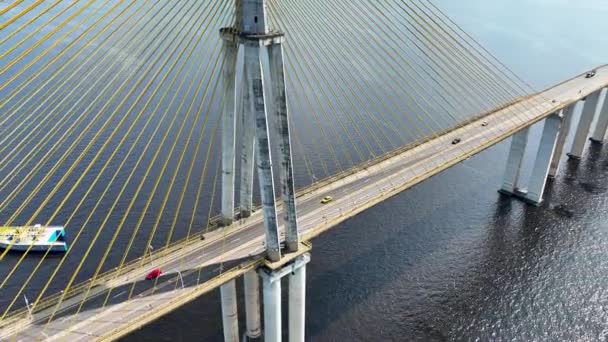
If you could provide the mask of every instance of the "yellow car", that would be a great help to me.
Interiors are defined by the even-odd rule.
[[[322,204],[325,204],[330,202],[334,200],[333,199],[331,196],[325,196],[321,201]]]

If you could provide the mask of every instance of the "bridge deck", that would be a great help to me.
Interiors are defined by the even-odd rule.
[[[116,338],[136,329],[185,303],[260,264],[260,254],[264,250],[261,212],[257,212],[252,217],[207,235],[205,240],[192,243],[154,260],[154,267],[160,267],[168,274],[156,283],[141,281],[151,266],[133,270],[93,287],[85,304],[78,314],[74,314],[83,297],[81,293],[66,299],[51,322],[45,327],[52,310],[48,308],[34,313],[32,318],[16,317],[0,323],[0,339],[29,341],[46,339],[55,340],[84,341]],[[338,223],[418,183],[503,140],[555,112],[608,85],[608,67],[604,66],[597,70],[597,75],[590,79],[579,76],[478,119],[408,150],[399,153],[314,190],[298,196],[299,221],[304,238],[309,239],[334,226]],[[108,287],[113,289],[108,305],[101,307]],[[321,206],[320,199],[330,193],[335,201]],[[220,262],[231,269],[225,272],[217,269]],[[132,284],[135,284],[133,297],[126,301]],[[451,144],[454,138],[462,139],[459,144]]]

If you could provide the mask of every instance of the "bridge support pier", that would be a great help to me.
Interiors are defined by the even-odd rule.
[[[594,132],[590,139],[594,142],[599,143],[603,143],[608,129],[608,88],[604,88],[604,97],[603,104],[600,111]]]
[[[513,195],[518,189],[519,178],[529,134],[529,129],[527,128],[513,135],[509,154],[507,160],[506,169],[502,186],[499,192],[508,195]]]
[[[238,321],[237,296],[236,291],[235,280],[231,280],[220,287],[221,302],[222,316],[224,339],[225,342],[239,342]]]
[[[562,118],[557,114],[553,114],[545,119],[545,124],[533,169],[528,188],[528,191],[524,199],[533,204],[538,205],[542,202],[545,187],[551,163],[556,146],[557,137],[560,127]]]
[[[261,330],[260,307],[259,284],[259,276],[255,270],[247,272],[244,276],[245,298],[246,322],[246,341],[251,342],[261,340]]]
[[[304,326],[305,320],[305,311],[306,265],[310,260],[310,254],[305,253],[298,256],[290,262],[281,266],[273,266],[269,264],[259,270],[263,280],[264,320],[264,338],[265,342],[280,342],[282,339],[282,321],[281,298],[281,280],[284,276],[289,275],[289,318],[289,342],[304,342],[305,334]]]
[[[565,143],[570,131],[575,109],[574,103],[562,111],[562,124],[558,136],[555,149],[551,163],[548,176],[554,179],[558,174]]]
[[[584,149],[590,130],[591,125],[594,119],[597,109],[601,91],[597,91],[586,98],[581,116],[576,130],[576,134],[569,154],[567,155],[572,159],[581,159]]]

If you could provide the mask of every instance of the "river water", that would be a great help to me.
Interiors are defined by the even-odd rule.
[[[545,203],[540,207],[532,207],[497,194],[508,149],[508,140],[344,223],[315,240],[307,281],[307,341],[398,341],[487,340],[586,341],[607,340],[608,334],[608,149],[597,146],[590,147],[582,161],[564,163],[560,177],[549,184]],[[544,0],[488,1],[477,0],[457,1],[438,1],[444,10],[507,65],[538,89],[548,86],[607,61],[608,53],[608,5],[602,0],[581,2]],[[216,291],[126,337],[124,341],[221,341],[219,295]],[[539,127],[532,131],[537,139]]]

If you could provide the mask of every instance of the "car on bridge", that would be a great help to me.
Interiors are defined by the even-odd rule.
[[[325,196],[321,201],[322,204],[326,204],[332,201],[333,201],[333,197],[331,196]]]
[[[586,73],[585,78],[591,78],[595,76],[596,74],[596,70],[592,70],[592,71]]]
[[[148,273],[145,278],[147,280],[153,280],[157,278],[162,274],[162,270],[159,268],[155,268]]]

